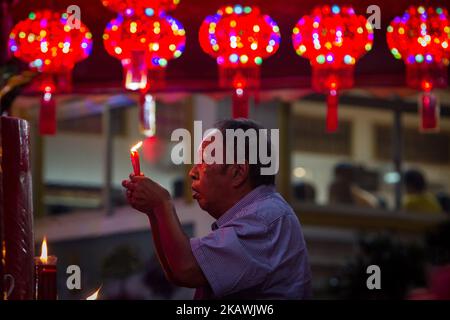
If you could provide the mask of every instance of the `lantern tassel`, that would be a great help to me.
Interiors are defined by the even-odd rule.
[[[242,118],[248,118],[249,114],[249,96],[245,89],[239,88],[234,91],[232,105],[232,115],[233,119]]]
[[[437,131],[439,128],[439,112],[440,114],[439,108],[436,97],[433,93],[428,91],[429,92],[423,92],[420,98],[419,110],[421,122],[420,123],[420,129],[422,132]]]
[[[51,91],[47,89],[41,99],[41,103],[39,119],[39,130],[41,135],[54,135],[56,132],[56,104]]]
[[[336,90],[330,90],[330,91],[327,97],[327,107],[326,126],[326,130],[328,133],[332,133],[337,131],[338,125],[338,95]]]
[[[139,115],[140,129],[141,133],[148,137],[151,137],[155,135],[156,127],[156,105],[154,97],[150,94],[143,91],[141,91],[140,96],[139,111]]]
[[[125,85],[126,89],[134,91],[141,89],[145,89],[147,85],[147,66],[145,60],[145,52],[133,50],[131,53],[131,59],[127,60],[128,59],[122,60],[122,64],[124,69],[125,79]]]

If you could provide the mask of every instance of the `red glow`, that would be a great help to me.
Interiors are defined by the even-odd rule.
[[[432,84],[428,81],[423,81],[422,84],[422,89],[425,91],[430,91],[432,88]]]
[[[449,65],[450,53],[450,21],[447,10],[444,8],[422,7],[410,6],[401,17],[397,17],[392,21],[387,30],[387,42],[395,58],[403,60],[407,67],[406,80],[408,86],[414,89],[425,91],[420,109],[421,117],[421,126],[422,131],[430,130],[434,131],[438,128],[439,110],[434,105],[427,94],[434,88],[443,88],[447,87],[447,66]]]
[[[424,92],[421,97],[421,101],[419,109],[420,117],[420,131],[425,132],[433,132],[439,130],[439,107],[435,94],[428,92]]]
[[[303,16],[297,23],[293,30],[292,39],[294,48],[299,55],[309,59],[312,67],[322,67],[331,65],[336,68],[343,67],[355,64],[357,59],[363,55],[372,48],[373,40],[373,31],[371,26],[367,21],[365,17],[361,15],[356,15],[352,7],[340,7],[336,5],[332,6],[323,6],[314,8],[311,15]]]
[[[317,91],[328,94],[327,127],[327,132],[334,132],[337,128],[337,120],[338,90],[352,88],[354,83],[354,66],[358,58],[363,55],[372,48],[373,40],[373,31],[371,26],[363,15],[356,15],[352,7],[340,7],[336,5],[330,6],[326,5],[314,8],[312,14],[302,17],[293,29],[292,40],[297,54],[309,59],[313,69],[312,87]]]
[[[219,75],[221,88],[233,89],[233,103],[239,104],[239,109],[247,109],[238,113],[242,115],[248,115],[248,98],[243,95],[236,95],[236,89],[258,90],[260,85],[260,66],[264,59],[272,55],[278,50],[281,37],[276,23],[267,15],[263,15],[257,6],[245,6],[235,5],[220,8],[215,15],[209,16],[203,21],[199,31],[199,41],[203,51],[216,59],[219,69]]]
[[[9,36],[9,48],[15,57],[29,63],[30,68],[38,71],[43,74],[37,78],[40,83],[37,87],[44,92],[44,96],[41,100],[40,121],[39,125],[41,134],[54,134],[56,131],[56,106],[51,94],[56,90],[55,82],[59,84],[60,89],[66,89],[70,87],[70,74],[76,63],[88,57],[92,49],[92,36],[86,26],[80,22],[80,28],[71,28],[68,22],[67,13],[61,14],[47,10],[30,13],[28,19],[21,21],[14,27]]]
[[[450,22],[446,8],[420,7],[410,6],[401,17],[397,17],[393,20],[388,28],[386,36],[388,44],[392,53],[396,58],[401,59],[407,64],[428,64],[433,62],[448,65],[450,57],[450,41],[449,37],[450,31]]]
[[[165,15],[151,17],[134,15],[130,16],[122,16],[120,15],[108,23],[103,35],[105,49],[112,56],[121,60],[124,67],[126,84],[127,89],[135,90],[147,88],[147,70],[152,70],[152,74],[160,78],[155,72],[162,73],[166,67],[169,60],[180,57],[184,49],[186,39],[185,32],[182,26],[177,20]],[[127,85],[130,83],[135,83],[132,85]]]
[[[165,151],[165,144],[156,136],[152,136],[147,138],[146,138],[143,143],[143,156],[146,161],[153,164],[158,162],[163,155]]]
[[[157,14],[163,11],[167,11],[174,10],[180,1],[178,0],[102,0],[103,5],[107,7],[112,10],[122,14],[132,14],[136,13],[141,14],[146,14],[150,16]]]
[[[62,73],[73,68],[76,63],[88,57],[92,48],[92,35],[84,24],[81,23],[80,29],[75,28],[71,29],[67,23],[67,14],[63,15],[49,10],[44,10],[34,13],[30,13],[29,18],[18,23],[11,32],[9,40],[9,48],[16,57],[29,63],[31,68],[42,72],[53,73]]]

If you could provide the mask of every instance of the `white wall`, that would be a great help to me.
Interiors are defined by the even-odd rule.
[[[82,184],[98,186],[102,185],[104,178],[104,143],[102,135],[63,133],[59,133],[54,136],[49,136],[44,138],[45,157],[44,159],[45,181],[48,183],[63,183]],[[132,171],[129,150],[136,142],[145,138],[138,130],[138,111],[137,107],[127,108],[126,112],[129,131],[126,136],[115,137],[113,140],[113,173],[112,177],[114,186],[119,187],[123,179],[127,178]],[[146,161],[141,149],[141,168],[143,172],[159,182],[165,187],[171,190],[171,181],[179,175],[177,171],[163,171]]]

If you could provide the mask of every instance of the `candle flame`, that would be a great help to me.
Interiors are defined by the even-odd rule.
[[[40,259],[42,263],[46,264],[48,260],[47,240],[45,236],[44,235],[44,241],[43,239],[41,250],[41,254]]]
[[[101,288],[101,285],[93,294],[86,298],[86,300],[97,300],[99,292]]]
[[[142,145],[142,141],[140,141],[129,150],[132,152],[136,152],[138,148],[139,149]]]

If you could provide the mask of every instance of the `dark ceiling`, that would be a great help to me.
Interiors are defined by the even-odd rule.
[[[244,5],[259,5],[263,13],[269,14],[279,25],[282,36],[280,48],[277,53],[262,63],[262,89],[287,88],[310,88],[310,76],[311,72],[308,60],[297,56],[291,44],[291,33],[293,27],[300,17],[306,14],[317,4],[352,4],[357,13],[365,15],[367,6],[375,4],[381,8],[382,25],[380,30],[375,30],[375,40],[373,49],[360,60],[356,67],[356,86],[403,86],[405,69],[402,61],[394,59],[388,49],[385,39],[385,30],[390,21],[396,16],[401,15],[410,4],[426,4],[450,8],[449,1],[410,1],[404,0],[386,1],[365,0],[351,1],[325,1],[297,0],[285,1],[254,0],[240,2]],[[77,4],[81,9],[81,19],[93,33],[94,47],[90,57],[76,65],[73,75],[75,90],[79,92],[94,92],[121,88],[122,78],[121,63],[107,54],[103,47],[102,33],[106,25],[116,14],[103,6],[100,0],[80,0],[28,1],[21,0],[12,9],[14,23],[26,18],[30,11],[45,8],[63,11],[71,4]],[[219,7],[229,3],[222,0],[181,0],[181,4],[170,14],[181,21],[186,30],[187,40],[185,51],[180,58],[169,62],[167,73],[167,91],[206,91],[217,90],[217,70],[215,61],[201,50],[197,37],[199,26],[205,17],[215,12]]]

